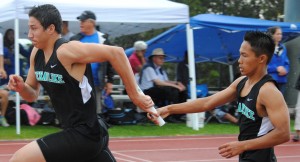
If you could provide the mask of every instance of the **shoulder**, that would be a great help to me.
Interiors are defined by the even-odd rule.
[[[34,46],[31,52],[30,58],[32,61],[35,57],[39,49],[35,47]]]
[[[275,96],[279,97],[277,96],[282,96],[282,94],[276,86],[274,82],[270,81],[267,81],[266,83],[262,85],[259,91],[259,98],[266,99],[271,99],[273,98],[274,100]]]
[[[237,85],[243,81],[244,81],[248,78],[245,76],[241,76],[239,77],[235,80],[234,80],[230,86],[234,86],[237,87]]]
[[[62,44],[56,51],[58,57],[65,59],[69,59],[75,56],[77,54],[75,53],[80,53],[81,49],[84,49],[83,45],[84,44],[78,41],[69,41],[69,42]]]

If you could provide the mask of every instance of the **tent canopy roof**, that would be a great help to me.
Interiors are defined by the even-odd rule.
[[[201,14],[190,18],[190,24],[193,29],[195,60],[197,62],[217,62],[225,64],[232,64],[239,56],[239,49],[246,31],[251,30],[256,30],[265,31],[272,26],[277,26],[281,27],[284,34],[284,42],[291,38],[298,36],[300,32],[300,24],[296,23],[280,22],[249,18],[210,14]],[[183,60],[185,51],[187,51],[186,28],[187,27],[183,24],[176,26],[153,38],[147,41],[148,47],[146,54],[146,57],[150,55],[153,49],[158,48],[163,48],[166,54],[169,56],[165,61],[174,62],[178,62]],[[128,56],[134,51],[131,47],[125,51]]]
[[[268,27],[276,26],[280,26],[284,32],[299,32],[300,30],[300,25],[299,23],[281,22],[266,20],[252,18],[248,18],[233,16],[224,15],[208,14],[200,14],[191,18],[190,21],[191,26],[196,27],[206,27],[222,29],[233,31],[238,31],[257,30],[266,31]]]
[[[14,19],[16,18],[20,19],[20,37],[27,37],[27,29],[28,12],[33,5],[52,4],[58,8],[62,16],[62,19],[66,21],[70,21],[69,28],[75,33],[79,32],[79,21],[75,18],[78,16],[85,10],[89,10],[94,12],[97,18],[97,24],[99,25],[102,32],[107,34],[112,37],[115,37],[142,32],[153,29],[167,27],[182,23],[189,23],[189,13],[187,5],[166,0],[122,0],[74,0],[70,1],[54,0],[2,0],[0,8],[1,9],[0,16],[0,31],[9,28],[13,28]]]

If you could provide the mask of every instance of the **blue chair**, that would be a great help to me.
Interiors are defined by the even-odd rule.
[[[208,88],[207,84],[199,84],[197,85],[196,86],[196,92],[197,98],[199,98],[206,97],[208,94]],[[188,85],[187,89],[188,87],[188,96],[190,99],[190,85]]]

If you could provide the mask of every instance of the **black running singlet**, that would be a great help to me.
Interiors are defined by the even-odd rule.
[[[63,129],[69,128],[73,128],[80,132],[80,133],[96,140],[99,140],[100,136],[100,127],[97,119],[94,88],[92,74],[90,64],[87,64],[83,79],[81,83],[75,79],[71,76],[69,74],[59,60],[58,60],[56,51],[60,45],[67,42],[63,39],[58,39],[55,44],[53,52],[48,62],[45,64],[45,58],[43,50],[38,50],[35,57],[34,61],[35,67],[35,72],[36,78],[48,93],[56,113],[59,121]]]
[[[240,133],[238,138],[240,142],[241,141],[257,138],[264,135],[273,130],[274,127],[268,117],[259,117],[256,108],[256,103],[260,88],[267,82],[273,82],[277,86],[276,82],[270,75],[265,75],[262,79],[253,86],[249,94],[245,96],[240,96],[242,90],[248,78],[246,77],[240,81],[240,82],[237,86],[237,95],[238,100],[237,103],[238,111],[240,115],[239,119],[239,123]],[[240,155],[239,162],[263,162],[275,162],[276,160],[273,147],[270,148],[257,150],[246,151]]]

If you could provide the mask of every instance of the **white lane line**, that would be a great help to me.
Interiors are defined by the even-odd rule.
[[[153,162],[145,159],[138,158],[133,156],[131,156],[124,154],[118,153],[120,152],[113,152],[115,151],[111,152],[115,155],[118,155],[123,156],[127,158],[132,159],[139,160],[139,162]]]

